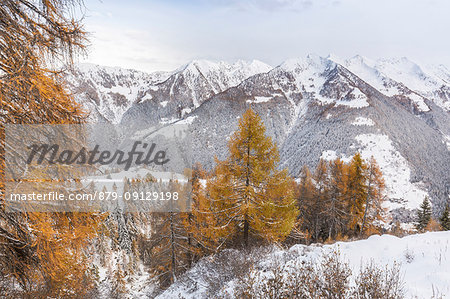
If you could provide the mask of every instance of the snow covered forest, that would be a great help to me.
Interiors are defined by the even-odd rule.
[[[73,12],[81,3],[64,0],[3,0],[0,8],[0,298],[388,298],[446,298],[450,293],[450,213],[449,200],[450,72],[443,67],[436,69],[428,77],[408,61],[371,64],[360,57],[345,61],[334,58],[309,57],[303,61],[288,61],[274,68],[258,61],[230,64],[195,61],[173,72],[148,73],[73,63],[90,43],[82,21]],[[88,212],[58,212],[12,211],[6,205],[7,176],[5,131],[8,124],[81,124],[93,122],[113,124],[125,127],[128,135],[139,132],[133,124],[141,121],[147,129],[168,128],[174,124],[188,125],[192,132],[194,161],[186,173],[169,179],[171,187],[183,194],[189,194],[191,207],[188,211],[148,212],[127,212],[118,204],[108,211]],[[112,185],[115,192],[145,192],[160,177],[132,170],[103,173],[102,179],[118,178],[123,186]],[[52,180],[52,172],[42,168],[33,178]],[[74,168],[62,168],[61,172],[69,177]],[[190,191],[181,182],[186,176],[189,180]],[[391,71],[403,67],[410,72]]]

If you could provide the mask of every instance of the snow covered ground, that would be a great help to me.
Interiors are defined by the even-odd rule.
[[[450,294],[450,232],[428,232],[428,233],[413,235],[402,238],[388,235],[377,236],[373,236],[365,240],[345,243],[341,242],[331,245],[324,246],[322,250],[327,251],[331,250],[335,248],[339,248],[354,269],[359,269],[360,265],[371,260],[380,265],[391,265],[395,262],[401,263],[401,270],[404,275],[404,280],[408,298],[432,298],[434,289],[434,294],[440,293],[441,295]]]
[[[273,248],[257,258],[254,269],[263,272],[271,271],[274,265],[298,265],[304,261],[317,261],[325,254],[339,251],[342,260],[348,262],[353,274],[350,280],[351,285],[361,266],[366,265],[371,262],[375,263],[379,268],[392,267],[395,263],[400,264],[400,271],[403,279],[406,298],[448,298],[450,291],[450,232],[429,232],[422,234],[418,234],[400,238],[390,235],[372,236],[365,240],[349,242],[339,242],[329,245],[314,244],[309,246],[303,245],[295,245],[286,250]],[[208,269],[208,263],[212,263],[215,258],[209,257],[200,262],[167,290],[157,298],[207,298],[207,292],[211,281],[217,281],[223,278],[222,269]],[[236,277],[225,282],[220,292],[232,290],[237,282]]]

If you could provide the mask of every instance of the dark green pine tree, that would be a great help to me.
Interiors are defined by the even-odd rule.
[[[426,228],[431,219],[431,216],[432,212],[430,203],[428,199],[428,197],[425,197],[417,213],[417,220],[416,225],[415,225],[417,230],[422,231]]]
[[[440,223],[443,230],[450,230],[450,215],[449,206],[447,205],[440,219]]]

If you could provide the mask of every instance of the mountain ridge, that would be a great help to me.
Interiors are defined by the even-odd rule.
[[[320,158],[340,157],[346,159],[358,150],[362,152],[364,157],[377,156],[387,180],[387,189],[390,200],[387,207],[396,211],[394,219],[410,222],[413,217],[413,211],[425,196],[430,196],[438,211],[449,201],[450,179],[447,169],[450,164],[450,123],[449,119],[450,85],[446,83],[446,68],[438,67],[439,75],[424,71],[416,64],[406,59],[372,61],[361,56],[343,60],[334,56],[324,57],[309,55],[305,58],[291,59],[273,68],[265,64],[246,62],[231,64],[201,60],[191,62],[173,72],[156,75],[144,75],[130,71],[128,75],[115,71],[109,77],[105,70],[98,72],[103,76],[107,86],[97,87],[98,93],[103,92],[105,105],[114,105],[114,101],[108,100],[111,91],[119,92],[118,86],[126,86],[128,94],[121,94],[128,101],[117,117],[103,117],[103,121],[110,121],[132,128],[136,120],[148,126],[163,126],[182,121],[189,124],[193,132],[193,147],[194,159],[210,170],[215,155],[222,159],[226,156],[226,140],[237,125],[238,118],[250,106],[260,114],[267,127],[267,132],[279,146],[282,165],[288,167],[292,176],[297,176],[303,164],[313,168]],[[72,82],[92,78],[80,72],[72,78]],[[92,89],[96,88],[95,84],[87,84]],[[102,79],[95,78],[97,85]],[[86,102],[86,97],[79,99]]]

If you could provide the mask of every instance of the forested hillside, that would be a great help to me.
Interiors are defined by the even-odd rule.
[[[450,73],[445,66],[423,67],[405,58],[372,60],[359,56],[347,60],[309,55],[304,59],[290,59],[275,67],[257,60],[229,62],[194,60],[173,71],[147,73],[135,70],[74,63],[87,49],[90,34],[84,29],[84,3],[68,0],[3,0],[0,5],[0,298],[444,298],[450,291],[449,269],[450,191]],[[77,195],[87,202],[51,200],[47,206],[41,196],[33,205],[29,196],[43,193],[54,196]],[[63,141],[70,146],[60,150],[54,139]],[[99,129],[90,141],[87,132],[94,127]],[[99,151],[99,144],[108,144],[108,150]],[[19,128],[19,134],[11,135],[11,128]],[[23,205],[14,205],[23,197]]]

